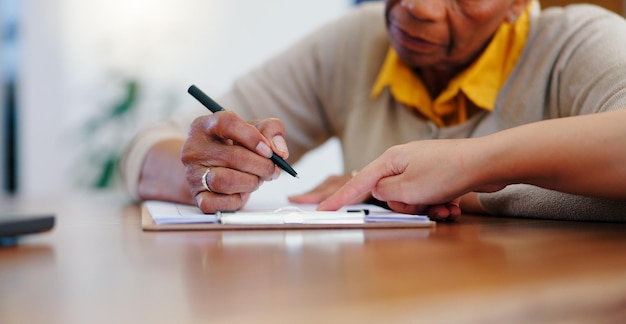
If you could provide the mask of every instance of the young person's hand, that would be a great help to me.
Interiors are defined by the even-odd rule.
[[[459,206],[462,196],[474,190],[485,191],[497,191],[505,186],[497,184],[475,187],[474,175],[466,163],[470,163],[468,152],[472,151],[473,139],[456,139],[454,140],[439,140],[417,141],[392,147],[364,168],[338,191],[320,203],[318,210],[335,210],[345,205],[358,202],[364,194],[370,193],[376,199],[387,202],[388,206],[395,211],[412,214],[427,214],[435,220],[455,220],[460,216],[461,210]]]

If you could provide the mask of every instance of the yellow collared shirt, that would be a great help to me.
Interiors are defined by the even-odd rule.
[[[396,100],[407,106],[418,110],[422,115],[431,120],[440,127],[456,125],[465,122],[470,116],[472,112],[481,109],[492,111],[494,106],[499,90],[516,64],[525,44],[529,28],[529,6],[514,24],[504,23],[499,27],[490,43],[481,55],[468,69],[457,75],[435,99],[431,98],[422,81],[413,71],[400,60],[393,48],[389,49],[384,63],[371,93],[372,98],[376,99],[385,87],[389,87],[391,93]]]

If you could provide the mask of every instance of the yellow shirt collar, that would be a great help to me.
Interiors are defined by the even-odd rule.
[[[389,87],[394,98],[409,107],[417,109],[420,113],[440,126],[449,126],[467,121],[470,106],[492,111],[499,90],[516,64],[526,42],[529,28],[529,10],[532,2],[513,24],[503,23],[496,32],[492,40],[484,51],[472,65],[453,79],[437,98],[432,100],[421,79],[407,66],[400,60],[393,48],[389,50],[371,93],[373,99],[377,98],[385,87]]]

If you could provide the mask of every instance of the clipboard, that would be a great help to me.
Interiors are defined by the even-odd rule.
[[[194,214],[183,222],[173,223],[157,223],[146,204],[153,204],[157,203],[170,208],[174,208],[181,207],[192,210],[198,209],[196,207],[164,202],[147,201],[141,204],[141,223],[143,231],[190,231],[223,230],[265,230],[276,229],[280,230],[293,229],[354,229],[377,228],[431,228],[435,226],[435,222],[424,216],[412,216],[419,217],[423,217],[417,221],[385,221],[385,218],[380,218],[376,221],[370,221],[356,222],[351,220],[346,222],[336,221],[340,218],[335,218],[332,222],[310,223],[300,223],[294,222],[280,223],[227,223],[199,221],[194,221],[193,217],[197,216],[200,218],[203,214]],[[246,216],[255,216],[274,213],[276,210],[244,210],[235,212]],[[399,215],[390,211],[384,212],[375,208],[381,208],[372,204],[373,212],[373,216],[390,215],[396,215],[402,217],[408,217],[411,215]],[[217,214],[204,215],[210,217],[217,217]],[[362,209],[363,205],[359,205],[357,209]]]

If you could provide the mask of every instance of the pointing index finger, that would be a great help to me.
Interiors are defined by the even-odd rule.
[[[343,206],[355,203],[357,199],[373,189],[377,183],[384,175],[375,160],[375,162],[367,166],[357,174],[336,192],[323,201],[318,205],[317,210],[323,211],[326,210],[337,210]]]

